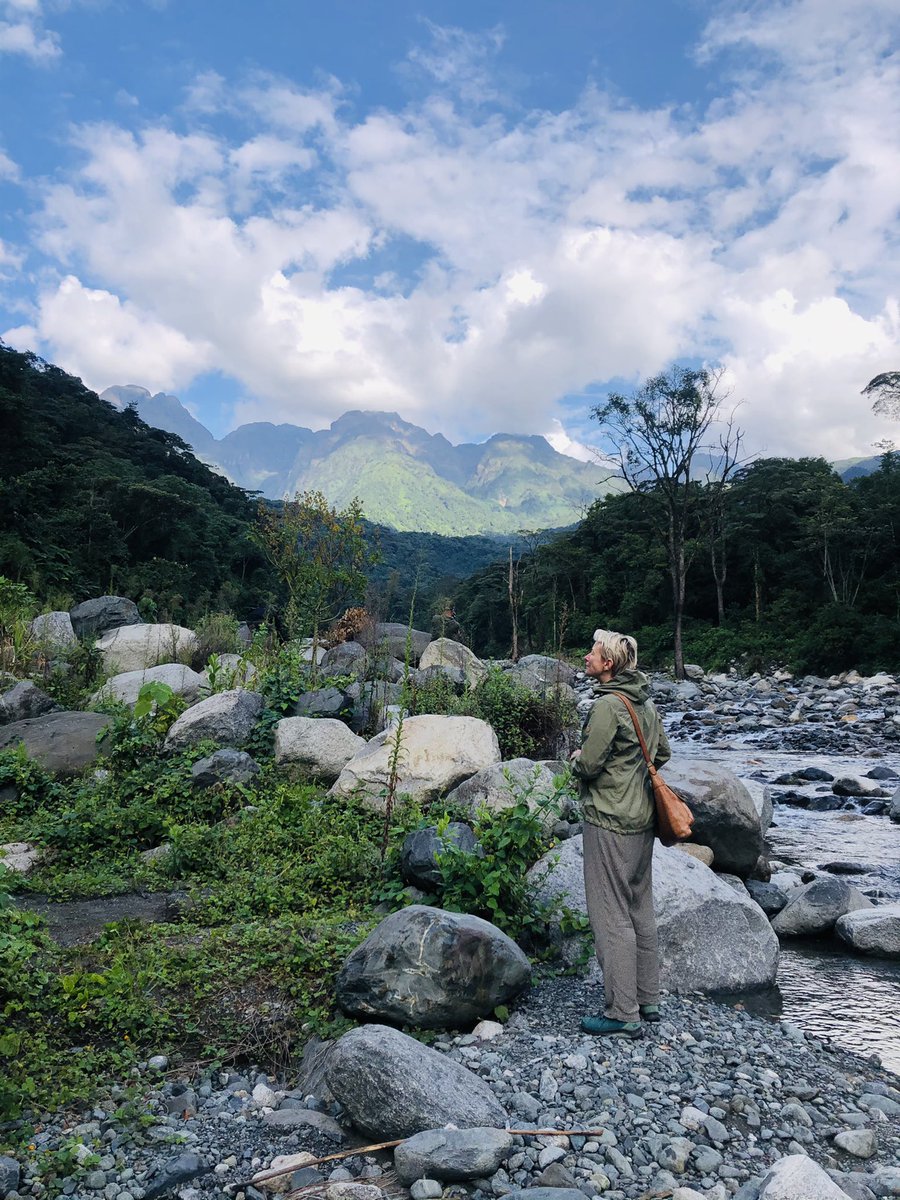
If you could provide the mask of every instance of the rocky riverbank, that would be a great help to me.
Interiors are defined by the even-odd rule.
[[[487,1178],[475,1173],[479,1159],[472,1153],[468,1179],[428,1186],[403,1177],[417,1200],[444,1193],[484,1200],[531,1187],[577,1189],[576,1195],[614,1200],[697,1193],[707,1200],[755,1200],[768,1169],[785,1156],[805,1155],[822,1165],[844,1194],[859,1200],[900,1194],[900,1081],[872,1063],[825,1046],[788,1024],[774,1023],[704,998],[665,997],[661,1022],[636,1042],[591,1038],[578,1032],[579,1018],[600,1004],[598,988],[567,978],[535,986],[503,1026],[482,1026],[487,1037],[440,1035],[433,1048],[487,1084],[514,1129],[593,1130],[597,1133],[514,1135],[500,1164]],[[123,1107],[124,1089],[77,1117],[46,1116],[13,1187],[17,1167],[6,1164],[6,1200],[47,1195],[34,1170],[55,1156],[70,1163],[61,1194],[108,1200],[148,1200],[170,1194],[185,1200],[262,1200],[271,1185],[250,1181],[292,1155],[277,1189],[308,1188],[313,1196],[328,1189],[329,1200],[373,1200],[404,1194],[388,1151],[375,1156],[362,1151],[316,1166],[303,1166],[302,1154],[317,1158],[380,1140],[370,1123],[380,1111],[370,1095],[344,1095],[345,1106],[335,1103],[321,1069],[278,1081],[251,1071],[192,1076],[159,1074],[165,1063],[151,1063],[134,1082],[138,1096]],[[375,1050],[368,1070],[376,1079],[397,1081],[396,1069]],[[819,1197],[824,1191],[778,1191],[781,1197]],[[349,1122],[356,1114],[367,1126],[363,1140]],[[440,1075],[426,1104],[439,1103]],[[347,1183],[379,1189],[353,1194]],[[324,1071],[332,1088],[339,1081]]]

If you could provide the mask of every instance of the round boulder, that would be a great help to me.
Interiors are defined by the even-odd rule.
[[[42,648],[55,652],[66,651],[76,644],[77,640],[69,613],[64,611],[52,611],[39,615],[30,622],[30,631]]]
[[[0,725],[21,721],[37,717],[49,712],[58,711],[60,706],[30,680],[22,680],[0,695]]]
[[[449,667],[463,672],[468,685],[474,686],[487,676],[487,669],[478,657],[466,646],[449,638],[438,638],[428,644],[419,661],[420,671],[432,667]]]
[[[713,852],[717,869],[745,877],[752,872],[763,849],[763,837],[760,815],[749,792],[740,780],[728,770],[712,763],[689,760],[676,760],[666,765],[663,772],[666,782],[678,792],[690,808],[695,817],[691,840],[709,847]]]
[[[69,614],[75,635],[80,638],[99,637],[108,631],[120,627],[137,625],[141,623],[141,617],[136,604],[128,598],[116,596],[103,596],[82,602],[70,610]]]
[[[137,701],[142,687],[148,682],[161,682],[170,687],[175,695],[181,696],[189,703],[199,699],[204,682],[204,677],[187,666],[176,663],[168,663],[142,670],[130,671],[112,676],[91,698],[90,703],[94,705],[111,700],[133,707]]]
[[[325,1067],[326,1084],[357,1128],[377,1140],[407,1138],[422,1131],[453,1125],[459,1128],[490,1127],[503,1129],[509,1118],[487,1083],[461,1064],[388,1026],[373,1024],[351,1030],[332,1046]]]
[[[859,952],[877,957],[900,958],[900,901],[865,909],[857,909],[840,917],[836,922],[835,929],[839,937]]]
[[[359,790],[369,805],[383,812],[385,804],[384,794],[392,774],[392,762],[397,764],[397,794],[408,794],[413,800],[426,805],[484,767],[500,761],[500,750],[496,734],[489,724],[475,717],[424,715],[406,718],[399,733],[394,726],[379,733],[344,767],[331,790],[333,795],[348,795]]]
[[[467,809],[473,814],[482,806],[492,812],[499,812],[512,807],[525,795],[532,811],[546,810],[557,797],[554,771],[544,763],[538,763],[526,758],[517,758],[491,764],[470,777],[453,789],[446,797],[447,804]]]
[[[245,752],[227,748],[223,748],[193,764],[191,773],[193,786],[201,790],[220,785],[245,785],[251,783],[259,773],[260,767],[252,757]]]
[[[379,622],[362,630],[359,635],[359,640],[371,655],[382,655],[399,659],[405,661],[407,641],[410,647],[410,665],[416,664],[431,641],[431,635],[424,631],[413,629],[402,623]]]
[[[394,1169],[401,1183],[408,1186],[419,1179],[431,1179],[450,1182],[492,1177],[505,1158],[513,1151],[513,1137],[506,1130],[489,1128],[437,1129],[421,1132],[403,1142],[394,1150]]]
[[[416,904],[387,916],[344,962],[336,981],[337,1002],[345,1012],[358,1017],[375,1017],[423,1028],[457,1028],[470,1025],[530,986],[531,966],[525,954],[504,932],[481,918]]]
[[[112,674],[142,670],[165,663],[186,662],[191,659],[198,645],[196,634],[187,628],[172,624],[128,625],[109,631],[98,639],[96,647],[101,656],[105,673]]]
[[[772,927],[779,936],[820,936],[831,932],[839,918],[858,909],[872,910],[873,905],[863,894],[840,878],[828,875],[820,877],[794,891],[783,909],[772,918]]]
[[[247,740],[264,705],[264,700],[261,694],[241,689],[213,694],[186,711],[170,727],[165,740],[165,747],[170,750],[179,750],[206,740],[229,746],[239,746]]]
[[[274,754],[277,763],[298,763],[308,768],[310,773],[323,781],[332,782],[337,778],[343,768],[366,744],[364,739],[355,734],[341,721],[329,718],[289,717],[281,720],[276,724]]]

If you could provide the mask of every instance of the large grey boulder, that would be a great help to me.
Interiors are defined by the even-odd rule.
[[[198,647],[198,640],[194,632],[184,627],[172,624],[129,625],[114,629],[101,636],[96,643],[106,674],[114,674],[146,669],[165,663],[188,662]]]
[[[486,722],[473,717],[425,715],[407,718],[399,731],[393,726],[376,735],[343,769],[330,792],[335,795],[349,795],[359,790],[367,803],[381,811],[385,806],[384,794],[389,782],[393,760],[397,763],[397,795],[404,794],[423,804],[428,804],[486,766],[500,761],[500,752],[496,734]]]
[[[401,852],[400,866],[401,876],[406,883],[429,890],[441,881],[441,869],[436,859],[449,843],[470,854],[475,851],[477,844],[474,832],[470,826],[461,822],[449,822],[443,834],[438,834],[437,827],[433,826],[415,830],[408,834],[404,840]]]
[[[402,696],[402,688],[400,684],[380,680],[364,682],[356,681],[347,688],[345,694],[347,698],[354,705],[350,723],[355,732],[374,729],[378,731],[383,730],[388,722],[387,715],[392,707],[400,703]]]
[[[847,1200],[847,1193],[835,1183],[821,1166],[804,1154],[794,1154],[781,1159],[774,1164],[760,1181],[756,1200]]]
[[[29,756],[50,772],[65,775],[75,774],[94,763],[105,748],[102,740],[98,743],[98,737],[109,725],[111,718],[104,714],[65,711],[45,714],[41,716],[12,723],[0,729],[0,750],[22,743]]]
[[[436,1129],[421,1132],[401,1143],[394,1151],[394,1169],[401,1183],[408,1186],[419,1179],[431,1179],[449,1182],[491,1177],[498,1169],[505,1158],[513,1151],[513,1137],[506,1130],[490,1128],[468,1129]]]
[[[404,623],[378,622],[362,631],[358,636],[360,641],[369,652],[371,657],[380,655],[397,658],[405,662],[408,634],[410,646],[410,665],[416,665],[431,641],[430,633],[415,629],[410,629]]]
[[[41,647],[52,652],[64,652],[78,643],[69,613],[64,611],[52,611],[40,614],[30,622],[30,632]]]
[[[59,710],[60,706],[30,680],[21,680],[0,695],[0,725],[21,721],[40,716],[47,713]]]
[[[348,762],[366,746],[365,740],[357,735],[341,721],[329,718],[287,717],[276,723],[274,753],[276,763],[298,763],[309,769],[310,774],[326,782],[334,781]]]
[[[858,908],[838,918],[835,928],[837,935],[859,952],[877,957],[900,958],[900,901],[869,908]]]
[[[236,689],[215,694],[200,702],[181,715],[170,728],[165,739],[165,748],[171,750],[179,750],[206,740],[229,746],[239,746],[247,740],[264,705],[264,698],[258,693],[241,689]]]
[[[75,635],[80,638],[99,637],[108,631],[120,627],[141,624],[141,617],[136,604],[128,598],[116,596],[102,596],[82,602],[70,610],[69,614]]]
[[[470,1025],[529,986],[532,970],[527,956],[503,931],[481,918],[416,904],[387,916],[344,962],[336,981],[336,999],[343,1010],[356,1017],[374,1017],[422,1028],[457,1028]]]
[[[854,887],[838,877],[824,875],[792,892],[785,907],[772,918],[772,927],[779,936],[815,936],[830,933],[841,916],[859,909],[872,909],[872,903]]]
[[[559,659],[549,656],[532,654],[521,657],[512,669],[512,675],[527,673],[545,687],[551,687],[558,684],[574,685],[576,678],[576,672],[571,666]]]
[[[148,682],[158,682],[169,686],[175,694],[191,703],[201,696],[205,678],[186,665],[175,663],[168,663],[142,670],[130,671],[111,676],[90,699],[91,706],[107,701],[116,701],[133,707],[137,701],[142,687]]]
[[[245,785],[251,783],[260,772],[260,767],[252,757],[245,752],[229,748],[222,748],[194,763],[191,770],[192,786],[201,790],[220,785]]]
[[[377,1140],[407,1138],[419,1132],[452,1124],[458,1128],[489,1127],[504,1128],[509,1118],[487,1084],[467,1068],[391,1027],[375,1024],[353,1029],[336,1042],[329,1054],[325,1069],[326,1083],[357,1128]]]
[[[293,715],[303,717],[315,717],[338,718],[340,713],[350,706],[343,692],[333,686],[302,692],[294,706]]]
[[[445,799],[448,805],[465,809],[474,814],[481,807],[497,813],[514,806],[523,795],[527,797],[530,809],[548,811],[548,807],[557,797],[554,772],[545,763],[538,763],[526,758],[516,758],[495,763],[482,769],[450,791]],[[555,814],[548,814],[555,820]]]
[[[419,661],[419,670],[425,670],[430,667],[447,667],[462,671],[469,686],[475,686],[488,675],[487,669],[478,657],[466,646],[449,638],[440,638],[429,642]]]
[[[713,851],[717,870],[745,877],[753,870],[763,849],[763,836],[759,814],[751,796],[742,782],[731,772],[716,764],[691,760],[672,760],[664,769],[665,780],[684,798],[695,817],[691,840],[710,847]]]
[[[771,986],[775,980],[779,948],[777,939],[764,913],[745,891],[739,892],[720,880],[708,867],[674,847],[668,848],[656,842],[653,854],[653,893],[658,929],[663,986],[674,992],[727,992],[759,989]],[[528,875],[538,886],[540,899],[547,901],[560,898],[574,911],[587,915],[583,874],[583,837],[573,837],[540,860]]]
[[[761,832],[764,836],[771,825],[774,814],[774,806],[772,796],[772,787],[758,780],[743,778],[739,780],[750,795],[759,818]]]
[[[320,664],[320,670],[323,675],[364,675],[366,667],[366,654],[365,647],[358,641],[348,641],[339,644],[327,650]]]

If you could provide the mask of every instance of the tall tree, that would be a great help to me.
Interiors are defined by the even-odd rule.
[[[721,371],[675,367],[652,378],[630,395],[611,393],[604,404],[593,407],[592,414],[619,455],[622,475],[637,494],[656,493],[661,499],[659,533],[664,537],[672,594],[674,663],[676,678],[685,677],[682,633],[688,564],[687,546],[689,522],[702,490],[698,485],[697,470],[704,477],[726,480],[735,467],[734,438],[741,438],[731,412],[726,416],[721,409],[728,395],[721,388]]]
[[[900,419],[900,371],[888,371],[875,376],[862,390],[862,394],[872,398],[873,402],[872,407],[874,413]]]

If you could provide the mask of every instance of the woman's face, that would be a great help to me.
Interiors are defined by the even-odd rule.
[[[591,650],[585,657],[585,675],[603,682],[609,682],[613,676],[613,661],[604,655],[599,643],[595,643]]]

